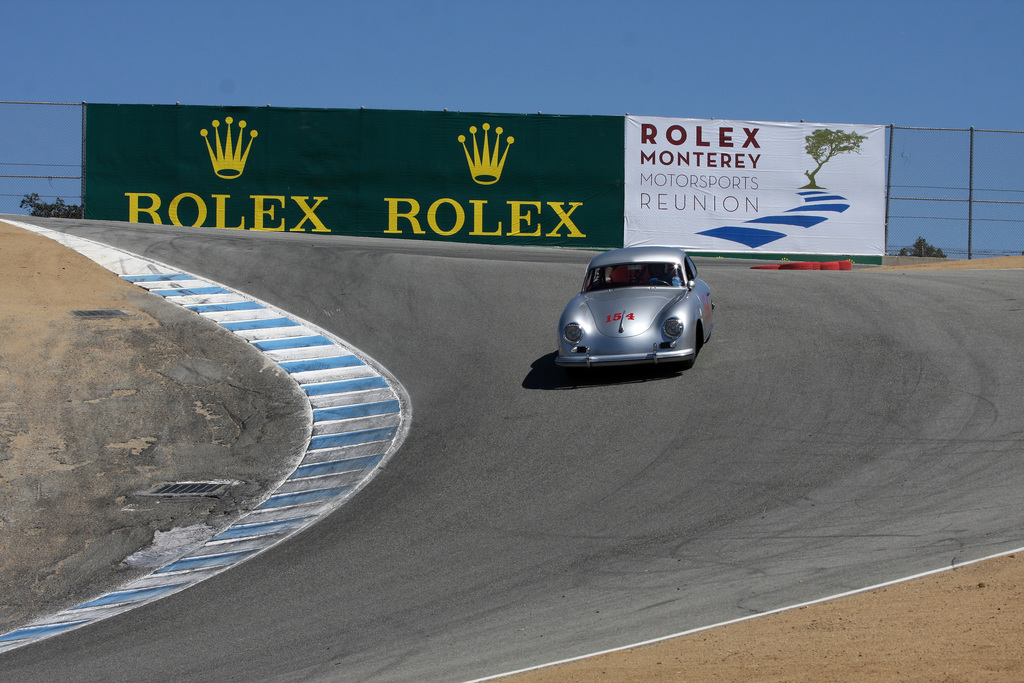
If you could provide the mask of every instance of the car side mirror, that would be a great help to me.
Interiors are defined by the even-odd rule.
[[[689,290],[692,290],[695,286],[695,281],[692,279],[687,282],[687,286]]]

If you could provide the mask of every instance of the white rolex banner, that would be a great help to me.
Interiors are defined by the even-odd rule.
[[[625,122],[625,180],[624,245],[670,245],[698,251],[867,255],[884,255],[885,204],[884,125],[785,123],[627,116]]]

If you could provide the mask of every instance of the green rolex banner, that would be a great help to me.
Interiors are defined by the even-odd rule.
[[[487,114],[377,110],[286,109],[282,108],[88,104],[86,134],[86,218],[236,229],[461,241],[482,243],[608,248],[623,245],[623,121],[621,117]]]

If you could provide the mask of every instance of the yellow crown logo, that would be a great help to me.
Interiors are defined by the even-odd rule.
[[[226,117],[226,138],[222,146],[219,130],[220,122],[216,120],[212,121],[216,145],[216,150],[211,146],[207,129],[201,129],[200,134],[205,139],[211,162],[217,176],[226,179],[233,179],[242,175],[246,161],[254,139],[259,133],[255,130],[250,131],[248,144],[243,153],[242,146],[246,121],[238,121],[239,130],[237,146],[233,143],[231,126],[233,122],[232,117]]]
[[[458,141],[462,144],[473,179],[477,184],[488,185],[496,183],[500,178],[510,145],[514,142],[514,137],[507,136],[504,152],[500,153],[501,136],[503,132],[501,127],[495,128],[495,139],[493,153],[490,147],[490,123],[483,123],[482,127],[483,131],[483,149],[481,154],[476,135],[477,129],[474,125],[468,129],[473,137],[473,152],[471,156],[466,144],[466,135],[458,135]]]

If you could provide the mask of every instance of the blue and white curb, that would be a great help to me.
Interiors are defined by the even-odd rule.
[[[402,385],[370,357],[323,330],[266,303],[163,264],[87,240],[37,226],[4,219],[8,223],[46,236],[84,255],[128,281],[215,322],[244,339],[287,373],[308,396],[311,437],[295,469],[256,507],[194,549],[122,588],[0,636],[0,653],[102,620],[178,592],[239,564],[304,529],[340,506],[367,484],[404,441],[411,422],[411,403]]]

